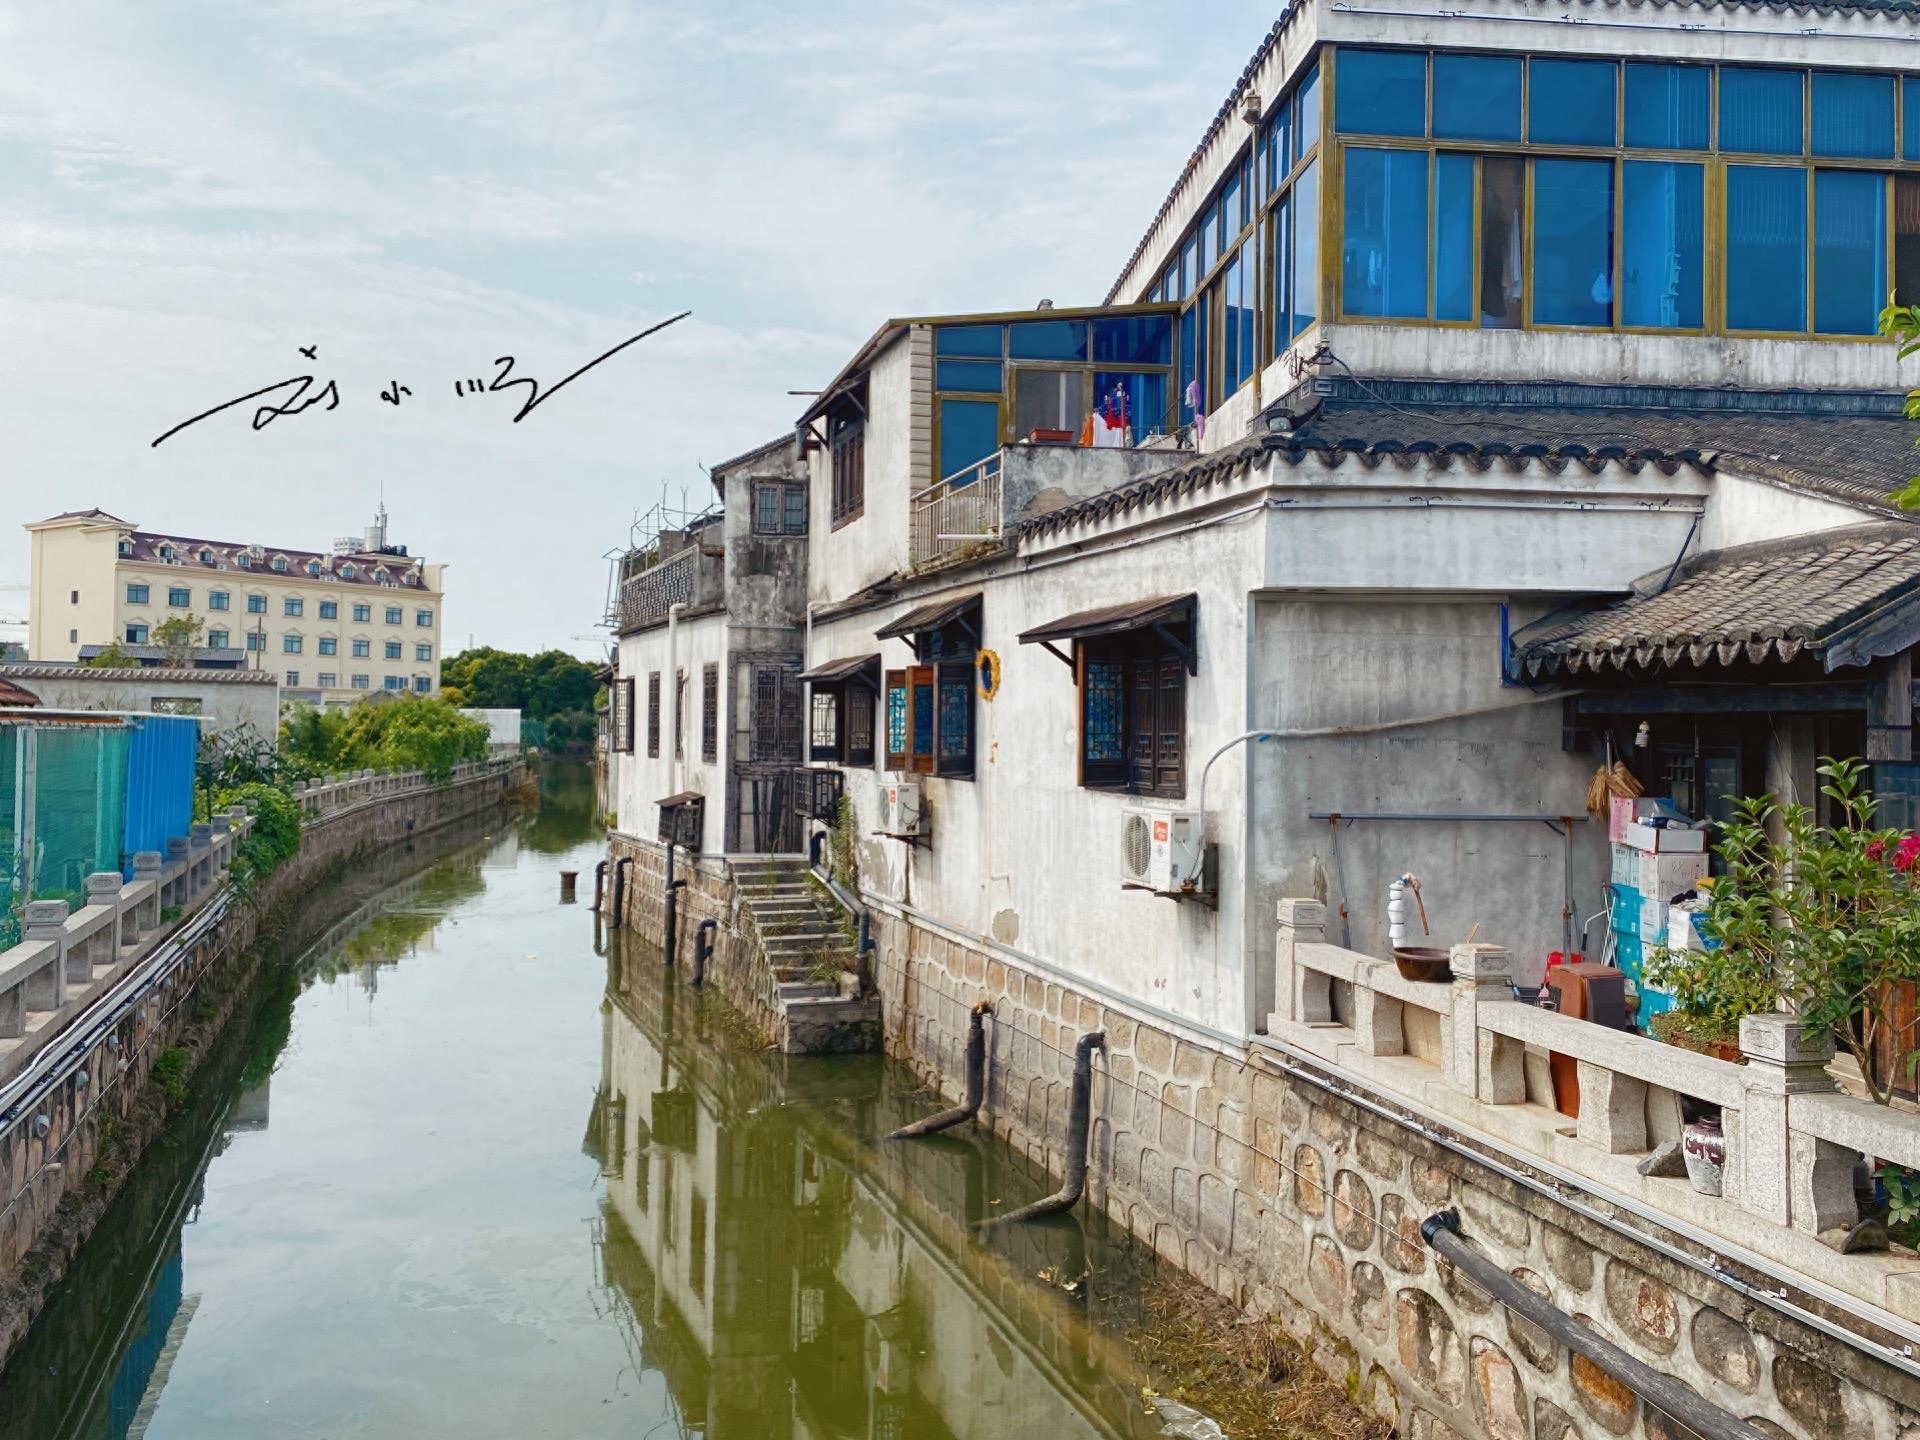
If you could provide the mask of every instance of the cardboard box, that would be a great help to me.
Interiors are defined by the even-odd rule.
[[[1645,945],[1656,945],[1664,943],[1667,929],[1667,915],[1664,906],[1652,903],[1643,903],[1638,926],[1639,937]]]
[[[1636,817],[1636,798],[1614,795],[1610,797],[1609,816],[1609,841],[1615,843],[1624,841],[1627,829]]]
[[[1641,852],[1623,843],[1614,843],[1610,846],[1611,858],[1610,883],[1637,887]]]
[[[1707,938],[1703,926],[1706,912],[1692,911],[1674,905],[1668,909],[1668,935],[1666,943],[1670,949],[1703,951],[1719,948],[1719,942]]]
[[[1658,854],[1640,853],[1639,873],[1634,884],[1643,899],[1644,908],[1656,914],[1665,926],[1666,908],[1674,896],[1691,891],[1709,872],[1709,858],[1705,853]]]
[[[1657,828],[1636,822],[1628,825],[1623,839],[1625,844],[1637,850],[1648,853],[1683,853],[1704,851],[1706,837],[1703,829]]]

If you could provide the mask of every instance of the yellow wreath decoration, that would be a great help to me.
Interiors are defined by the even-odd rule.
[[[985,649],[978,653],[976,660],[979,695],[989,701],[994,699],[1000,687],[1002,671],[1000,658],[995,650]]]

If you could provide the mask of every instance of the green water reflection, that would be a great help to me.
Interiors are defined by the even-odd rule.
[[[742,1040],[717,998],[691,991],[646,948],[596,936],[587,907],[557,905],[555,871],[597,860],[590,784],[551,766],[542,786],[550,811],[486,832],[431,837],[315,903],[304,930],[319,942],[277,961],[198,1079],[189,1106],[153,1150],[0,1382],[0,1440],[224,1440],[228,1437],[653,1436],[979,1440],[1155,1435],[1119,1340],[1147,1261],[1092,1223],[1069,1221],[977,1238],[969,1221],[1036,1193],[1036,1177],[978,1137],[877,1145],[874,1138],[926,1107],[899,1070],[876,1059],[785,1062]]]

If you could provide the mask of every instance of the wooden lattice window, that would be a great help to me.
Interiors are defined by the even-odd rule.
[[[661,687],[661,675],[658,671],[649,673],[648,682],[647,715],[647,756],[657,758],[660,753]]]
[[[834,422],[831,449],[832,491],[832,520],[837,523],[858,516],[864,509],[864,420],[851,419]]]
[[[703,667],[702,684],[702,759],[711,764],[717,761],[718,737],[719,666],[714,663],[708,663]]]
[[[683,758],[685,751],[684,735],[685,731],[685,697],[687,678],[684,670],[677,670],[675,677],[674,716],[674,753],[676,759]]]

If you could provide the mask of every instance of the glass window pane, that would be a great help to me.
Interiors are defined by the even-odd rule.
[[[1433,250],[1434,317],[1439,320],[1472,320],[1474,159],[1469,155],[1441,154],[1436,157]]]
[[[1902,158],[1909,160],[1920,159],[1920,80],[1907,79],[1902,81]]]
[[[1528,139],[1535,144],[1613,145],[1616,141],[1616,66],[1604,61],[1537,59],[1532,59],[1528,91]]]
[[[1292,253],[1293,263],[1290,293],[1292,316],[1292,335],[1297,336],[1317,320],[1318,274],[1318,202],[1316,161],[1305,168],[1291,191],[1294,212]]]
[[[1008,326],[1008,356],[1016,358],[1062,360],[1086,360],[1088,352],[1087,325],[1079,321],[1017,322]]]
[[[1719,70],[1719,146],[1723,150],[1776,154],[1799,154],[1803,152],[1802,76],[1799,72],[1724,66]]]
[[[997,325],[973,325],[969,326],[943,326],[935,330],[936,356],[988,356],[998,358],[1002,353],[1002,327]]]
[[[1097,362],[1132,364],[1170,364],[1172,356],[1172,317],[1166,314],[1094,320],[1093,325],[1093,359]]]
[[[1202,294],[1182,314],[1180,336],[1181,351],[1180,392],[1177,410],[1182,426],[1191,424],[1197,416],[1206,413],[1207,367],[1209,335],[1208,316],[1208,295]]]
[[[1181,298],[1192,295],[1197,283],[1197,266],[1198,242],[1197,238],[1189,238],[1182,253]]]
[[[939,476],[949,477],[995,452],[1000,444],[998,402],[945,399],[940,402]]]
[[[1878,314],[1887,297],[1885,182],[1883,175],[1856,171],[1816,171],[1814,184],[1814,329],[1822,334],[1876,334]]]
[[[1321,99],[1319,93],[1317,62],[1301,81],[1295,93],[1294,148],[1292,159],[1296,162],[1315,148],[1319,142],[1321,123]]]
[[[1028,368],[1014,371],[1014,436],[1020,439],[1028,438],[1038,431],[1063,432],[1070,438],[1078,438],[1086,417],[1085,386],[1086,372]]]
[[[1168,376],[1164,373],[1128,372],[1096,372],[1094,379],[1097,411],[1104,417],[1110,429],[1125,427],[1135,445],[1151,435],[1166,433],[1176,423],[1170,413],[1168,402]]]
[[[1905,305],[1920,303],[1920,176],[1900,175],[1895,177],[1895,296],[1898,302]]]
[[[1525,161],[1515,156],[1485,156],[1481,162],[1480,293],[1480,326],[1490,328],[1518,328],[1522,322],[1523,273],[1522,228],[1524,209]]]
[[[938,360],[936,364],[936,387],[940,390],[968,391],[998,394],[1002,389],[1001,365],[997,362]]]
[[[1628,62],[1625,75],[1625,143],[1632,147],[1676,149],[1707,149],[1710,143],[1711,101],[1711,70],[1705,66]]]
[[[1426,134],[1426,54],[1418,51],[1394,51],[1341,48],[1338,53],[1335,104],[1336,129],[1345,133],[1414,136]]]
[[[1433,136],[1440,138],[1503,140],[1518,141],[1521,137],[1522,61],[1516,57],[1436,54],[1433,59]]]
[[[1353,147],[1346,150],[1342,279],[1342,308],[1347,315],[1425,318],[1428,201],[1426,152],[1383,150]]]
[[[1799,169],[1731,165],[1727,170],[1726,235],[1726,304],[1728,329],[1802,332],[1806,326],[1806,172]]]
[[[1284,353],[1290,344],[1292,334],[1290,310],[1291,286],[1291,210],[1292,196],[1288,194],[1275,208],[1271,227],[1270,254],[1272,295],[1271,335],[1273,352],[1277,355]]]
[[[1244,246],[1234,252],[1223,271],[1221,287],[1223,339],[1222,349],[1223,367],[1222,396],[1230,395],[1252,378],[1254,368],[1255,316],[1251,301],[1258,255],[1254,246]]]
[[[1894,153],[1894,80],[1889,76],[1816,72],[1812,77],[1812,150],[1815,155],[1854,158],[1891,158]]]
[[[1176,301],[1181,298],[1179,266],[1177,259],[1167,268],[1161,286],[1161,299],[1168,301]]]
[[[1662,328],[1698,328],[1703,324],[1704,168],[1701,164],[1628,161],[1623,168],[1622,273],[1622,324]]]
[[[1606,160],[1541,159],[1534,162],[1533,316],[1536,324],[1602,326],[1613,323],[1613,163]]]
[[[1242,176],[1240,170],[1236,169],[1227,181],[1223,189],[1221,206],[1223,243],[1229,243],[1237,237],[1244,224]]]
[[[1282,104],[1268,121],[1265,133],[1264,155],[1267,193],[1275,191],[1290,171],[1295,158],[1292,148],[1293,108],[1291,104]]]

